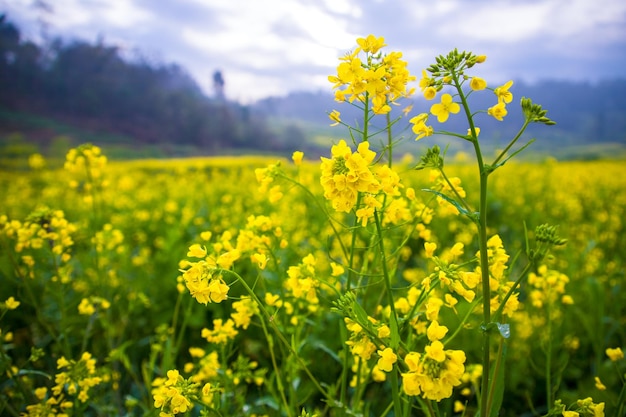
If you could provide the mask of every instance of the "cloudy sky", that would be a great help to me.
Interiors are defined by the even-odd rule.
[[[355,47],[355,39],[370,34],[386,37],[388,51],[402,51],[413,72],[418,75],[438,56],[456,48],[487,55],[488,61],[480,67],[482,76],[492,84],[512,79],[530,82],[547,79],[586,80],[593,82],[608,78],[626,78],[626,0],[263,0],[0,0],[0,10],[22,30],[24,36],[33,40],[41,39],[42,34],[92,42],[103,38],[105,43],[117,45],[130,56],[136,51],[160,63],[177,63],[184,67],[208,94],[213,94],[212,75],[217,69],[223,71],[227,98],[247,102],[274,95],[283,95],[293,91],[331,91],[327,76],[335,71],[338,57]]]

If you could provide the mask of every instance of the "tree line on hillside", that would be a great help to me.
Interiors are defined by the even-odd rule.
[[[120,48],[99,42],[92,44],[77,40],[66,42],[56,38],[43,47],[22,38],[19,28],[1,14],[0,22],[0,110],[24,113],[45,117],[87,130],[105,132],[131,137],[138,144],[160,144],[171,143],[194,146],[205,150],[209,153],[234,148],[285,151],[288,142],[302,133],[294,126],[283,130],[272,129],[263,117],[257,116],[250,107],[227,101],[223,97],[224,79],[221,73],[215,73],[216,95],[210,98],[202,92],[196,83],[179,65],[155,65],[142,58],[130,62],[122,58]]]

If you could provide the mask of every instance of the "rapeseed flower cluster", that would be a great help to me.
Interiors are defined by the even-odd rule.
[[[354,153],[344,140],[340,140],[338,144],[332,146],[331,151],[332,158],[322,157],[320,181],[324,190],[324,197],[330,201],[333,208],[338,211],[348,213],[356,208],[356,216],[364,227],[377,209],[382,209],[383,204],[377,196],[381,193],[392,197],[399,194],[399,190],[402,186],[398,174],[387,165],[373,166],[376,152],[369,150],[370,142],[361,142]],[[363,196],[361,203],[357,206],[359,195]]]
[[[294,299],[305,301],[309,311],[315,311],[319,303],[318,292],[319,282],[316,276],[316,271],[315,267],[316,261],[315,257],[311,253],[303,258],[301,263],[297,265],[289,267],[287,271],[288,277],[285,282],[285,288]]]
[[[435,266],[434,271],[422,280],[421,284],[428,291],[434,283],[438,283],[441,288],[446,288],[451,292],[463,297],[466,301],[472,302],[476,296],[475,289],[480,282],[480,274],[474,271],[466,271],[459,265],[454,262],[463,254],[463,244],[458,242],[443,255],[441,257],[434,255],[438,245],[433,242],[425,242],[425,256],[431,259]],[[452,307],[457,303],[452,294],[445,294],[446,304]]]
[[[508,274],[504,273],[508,268],[507,264],[509,257],[505,249],[502,241],[499,235],[494,235],[487,240],[488,265],[491,294],[491,311],[496,312],[514,284],[508,278]],[[514,291],[506,301],[503,307],[502,312],[510,317],[517,311],[520,305],[518,298],[520,293]],[[479,277],[479,266],[475,272]]]
[[[201,260],[196,262],[189,262],[187,261],[181,262],[182,266],[181,270],[184,282],[192,297],[201,304],[214,303],[219,303],[223,301],[227,298],[229,287],[225,282],[215,263],[205,260]],[[195,257],[202,257],[202,255],[206,255],[206,251],[198,245],[191,245],[188,256]]]
[[[0,216],[0,232],[7,237],[15,240],[14,248],[15,252],[20,253],[30,250],[48,249],[62,262],[68,262],[71,257],[71,247],[75,244],[72,235],[77,231],[77,227],[66,219],[63,211],[59,210],[53,210],[46,207],[41,207],[31,213],[24,222],[17,220],[9,220],[6,215]]]
[[[76,148],[73,148],[67,153],[64,167],[72,176],[69,184],[71,188],[77,189],[85,193],[84,201],[91,202],[93,198],[93,192],[98,191],[107,186],[108,182],[104,176],[106,167],[108,160],[99,147],[91,144],[83,144]]]
[[[467,81],[469,85],[469,93],[488,89],[487,81],[480,77],[466,75],[466,70],[471,68],[476,64],[484,63],[487,57],[483,55],[475,55],[471,53],[454,50],[446,56],[441,56],[437,59],[437,63],[422,71],[422,76],[419,82],[419,88],[427,100],[433,100],[444,87],[451,87],[455,89],[462,88]],[[439,123],[445,123],[449,118],[451,114],[457,114],[462,110],[456,95],[445,92],[441,95],[440,102],[431,105],[428,113],[422,113],[410,119],[413,131],[416,135],[416,140],[433,135],[434,129],[427,124],[430,115],[435,116]],[[509,91],[514,81],[509,81],[503,85],[492,89],[497,98],[497,104],[487,109],[486,113],[501,122],[508,113],[505,106],[512,101],[514,95]],[[480,129],[473,125],[468,131],[468,137],[478,136]]]
[[[577,400],[573,405],[567,407],[558,400],[552,410],[556,412],[561,412],[563,417],[604,417],[605,415],[604,411],[605,407],[605,402],[595,403],[591,397]]]
[[[357,152],[353,152],[343,139],[337,144],[332,146],[331,151],[332,159],[322,157],[321,169],[322,173],[320,181],[324,189],[324,197],[331,201],[332,206],[335,210],[348,213],[353,209],[357,202],[358,193],[376,194],[381,188],[371,169],[376,154],[369,149],[369,142],[362,142],[358,147]]]
[[[444,346],[440,341],[436,340],[427,346],[424,353],[410,352],[403,359],[409,371],[402,373],[402,389],[408,396],[416,396],[421,395],[423,398],[438,401],[451,396],[453,388],[461,384],[465,369],[464,365],[466,358],[465,353],[461,350],[444,350]]]
[[[548,304],[552,305],[557,302],[565,304],[573,304],[574,302],[571,296],[567,294],[565,288],[570,279],[566,275],[557,271],[549,269],[547,265],[541,265],[538,269],[536,273],[532,272],[529,274],[528,283],[532,288],[529,294],[529,300],[533,307],[537,308],[541,308]],[[556,308],[555,313],[559,310]]]
[[[399,98],[411,96],[414,89],[407,89],[407,84],[416,78],[409,72],[407,62],[402,59],[402,52],[393,52],[383,55],[380,51],[385,45],[385,38],[370,35],[365,38],[357,39],[358,47],[352,52],[339,59],[341,63],[337,66],[337,75],[332,75],[327,78],[333,85],[335,92],[335,99],[340,102],[347,101],[351,103],[356,101],[368,107],[371,102],[371,109],[376,114],[388,114],[391,110],[390,105],[396,102]],[[331,118],[339,123],[339,112],[331,113]],[[360,55],[362,51],[365,56]]]
[[[89,400],[89,390],[93,387],[103,382],[103,378],[97,375],[96,368],[96,361],[89,352],[84,352],[79,360],[68,360],[64,357],[57,359],[57,368],[60,372],[55,375],[55,385],[51,391],[58,397],[63,391],[69,395],[73,396],[77,395],[78,400],[84,403]]]
[[[616,362],[620,360],[624,359],[624,354],[621,348],[617,347],[618,348],[607,348],[605,352],[611,361]]]
[[[222,270],[231,270],[236,262],[246,257],[261,270],[265,268],[270,258],[272,248],[285,248],[288,243],[284,238],[282,229],[275,220],[263,215],[251,215],[247,217],[246,225],[235,235],[228,230],[217,236],[214,242],[208,246],[197,243],[190,246],[187,253],[187,257],[201,259],[197,261],[182,260],[179,264],[182,274],[181,278],[191,295],[201,304],[214,303],[219,303],[227,299],[229,287],[224,280]],[[214,235],[210,231],[201,233],[202,240],[206,243],[210,243]]]
[[[214,351],[207,353],[204,349],[196,347],[189,348],[190,356],[197,361],[196,363],[190,362],[185,364],[184,368],[187,373],[192,374],[191,379],[192,381],[200,384],[210,382],[217,377],[221,368],[218,352]]]
[[[167,371],[167,378],[157,378],[153,383],[152,395],[154,400],[154,407],[161,409],[160,417],[172,417],[178,414],[185,414],[193,408],[194,403],[198,398],[199,385],[189,379],[185,379],[176,369]]]
[[[33,417],[68,417],[73,414],[72,411],[74,405],[72,401],[69,401],[62,398],[61,400],[53,396],[48,396],[48,389],[45,387],[41,387],[34,390],[36,398],[40,401],[39,403],[26,406],[26,413],[21,414],[24,416]]]
[[[353,356],[361,358],[363,361],[367,361],[371,358],[373,353],[377,351],[377,347],[375,343],[373,343],[369,334],[363,328],[360,324],[347,317],[344,319],[347,328],[350,332],[350,336],[349,340],[345,342],[349,348]],[[369,321],[372,321],[371,317]]]

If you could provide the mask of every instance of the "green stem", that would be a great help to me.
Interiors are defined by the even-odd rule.
[[[442,342],[444,346],[448,345],[450,341],[454,339],[460,331],[464,328],[464,324],[467,322],[474,312],[475,306],[483,299],[478,298],[470,305],[467,312],[461,321],[456,328],[455,331],[444,340]]]
[[[383,236],[380,218],[377,210],[375,210],[374,215],[379,244],[381,263],[390,311],[390,326],[391,334],[390,347],[396,352],[398,348],[400,339],[397,318],[391,284],[391,278],[388,273],[386,256],[385,253]],[[392,371],[392,393],[394,404],[394,415],[398,416],[402,416],[402,411],[398,386],[397,368],[395,366]]]
[[[618,400],[618,407],[616,415],[625,415],[626,399],[626,384],[623,384]],[[621,372],[620,375],[621,377]]]
[[[490,349],[490,332],[489,325],[491,321],[491,312],[490,307],[491,296],[489,276],[488,254],[487,247],[487,195],[488,177],[491,171],[485,166],[472,115],[468,104],[457,75],[454,71],[451,71],[452,80],[459,94],[466,117],[468,121],[480,176],[480,193],[478,210],[479,214],[478,226],[479,240],[480,264],[482,284],[483,300],[483,335],[482,346],[483,354],[482,363],[483,367],[482,378],[480,413],[481,417],[489,417],[491,410],[488,409],[488,399],[490,396],[489,390],[490,360],[491,362]]]
[[[281,373],[280,368],[277,363],[274,351],[274,346],[273,339],[269,333],[264,319],[262,314],[256,314],[260,319],[264,334],[267,341],[272,364],[274,371],[276,375],[276,379],[280,396],[283,403],[287,412],[288,416],[291,416],[291,410],[289,404],[285,395],[285,391],[283,386]]]
[[[358,220],[355,215],[352,230],[352,235],[350,249],[348,259],[348,276],[346,284],[346,291],[350,291],[355,269],[354,268],[354,263],[356,240],[357,236],[358,224]],[[361,200],[361,193],[359,193],[357,197],[356,207],[358,208],[360,204]]]
[[[552,353],[552,337],[549,337],[552,335],[551,328],[551,307],[550,303],[547,303],[547,326],[548,328],[546,334],[549,335],[548,339],[546,357],[546,364],[545,368],[546,376],[546,400],[549,408],[553,403],[552,392],[552,374],[551,370],[552,364],[551,365]]]
[[[387,144],[388,160],[387,162],[390,169],[392,166],[392,157],[393,139],[391,127],[392,126],[391,122],[391,118],[389,113],[386,114],[387,130],[387,138],[388,146]]]
[[[262,303],[256,294],[243,278],[236,272],[231,270],[221,269],[219,271],[224,273],[233,275],[244,287],[248,294],[253,298],[263,315],[268,321],[281,342],[295,358],[298,363],[302,368],[318,391],[329,401],[335,401],[320,384],[305,363],[282,333],[273,320],[272,316]]]
[[[399,340],[397,316],[391,285],[391,278],[389,275],[386,260],[383,238],[382,228],[380,218],[377,210],[375,210],[374,215],[377,233],[378,234],[381,263],[383,274],[390,310],[391,338],[391,348],[395,350],[399,344]],[[394,342],[394,337],[397,339]]]
[[[364,124],[362,134],[362,140],[363,142],[367,142],[369,138],[368,138],[369,116],[369,95],[366,91],[365,95],[364,104],[364,109],[363,107],[364,114],[363,118]]]
[[[491,165],[493,167],[504,157],[509,150],[517,141],[521,136],[530,122],[529,120],[525,120],[523,125],[520,129],[516,135],[507,146],[499,155],[494,161]]]
[[[475,142],[475,148],[480,160],[480,192],[479,215],[479,221],[478,225],[479,231],[479,244],[481,275],[482,282],[483,302],[483,322],[486,326],[491,322],[490,305],[491,297],[488,259],[487,238],[486,226],[487,218],[486,208],[487,194],[487,182],[488,174],[484,171],[480,154],[480,149],[477,142]],[[487,402],[489,385],[488,383],[490,367],[490,329],[483,329],[483,342],[482,346],[483,352],[482,366],[483,364],[482,385],[481,395],[483,399],[481,403],[481,416],[488,416]]]
[[[398,370],[397,366],[393,366],[391,373],[391,384],[393,401],[394,413],[395,415],[400,416],[402,415],[402,406],[400,400]]]
[[[290,182],[299,187],[306,192],[322,211],[330,221],[328,222],[333,230],[333,232],[337,238],[342,250],[342,252],[347,259],[348,253],[346,248],[334,223],[335,220],[331,217],[326,208],[315,195],[312,191],[299,182],[294,180],[290,178],[285,175],[281,175],[280,177]]]
[[[508,300],[512,295],[515,290],[521,285],[521,282],[533,265],[532,263],[528,263],[520,273],[517,279],[508,291],[504,298],[502,300],[498,308],[493,316],[493,319],[496,323],[500,320],[503,310]]]
[[[489,392],[488,403],[486,409],[491,411],[493,405],[495,390],[497,384],[503,382],[497,381],[496,374],[497,376],[498,370],[502,366],[502,360],[503,354],[502,352],[504,345],[505,338],[500,338],[499,346],[498,351],[496,362],[494,365],[495,367],[494,372],[494,376],[492,380],[490,385]]]

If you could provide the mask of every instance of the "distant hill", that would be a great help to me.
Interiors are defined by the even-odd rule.
[[[510,91],[514,94],[514,101],[507,106],[509,114],[502,123],[485,114],[478,115],[476,120],[481,129],[481,139],[496,146],[515,135],[523,120],[519,101],[523,96],[528,97],[548,110],[548,116],[558,124],[554,126],[530,125],[525,136],[539,139],[537,145],[545,149],[557,148],[561,146],[593,145],[614,143],[626,145],[626,79],[605,81],[595,84],[576,82],[546,80],[536,84],[526,84],[516,81]],[[326,126],[330,124],[328,113],[334,109],[340,111],[344,121],[354,121],[362,119],[361,111],[348,103],[335,102],[331,93],[296,92],[283,97],[274,97],[259,101],[254,107],[257,113],[281,119],[296,120],[313,125]],[[474,110],[486,109],[496,103],[493,93],[487,90],[473,94],[470,98],[470,104]],[[444,126],[446,130],[463,132],[468,128],[465,119],[460,114],[451,116]],[[409,117],[428,110],[433,103],[427,101],[418,95],[413,101],[413,110]],[[396,132],[405,132],[405,136],[412,136],[407,127],[408,117],[396,125]],[[433,117],[431,124],[437,129],[438,124]],[[340,129],[339,135],[345,135],[345,129]],[[398,115],[401,109],[397,109],[394,114]]]
[[[298,138],[302,142],[303,134],[295,127],[276,129],[268,124],[264,117],[259,117],[247,106],[225,100],[222,93],[212,97],[206,96],[184,69],[176,64],[156,64],[138,55],[132,59],[125,59],[117,47],[98,42],[93,44],[78,40],[66,41],[56,39],[44,45],[39,45],[22,38],[20,30],[4,16],[0,14],[0,154],[7,154],[6,146],[14,150],[22,146],[18,143],[23,140],[41,151],[47,151],[59,135],[67,137],[71,143],[97,140],[100,145],[115,144],[135,148],[156,147],[194,149],[193,154],[209,154],[255,152],[285,153],[293,151],[291,141]],[[215,73],[214,78],[221,81],[219,88],[224,89],[222,73]]]

